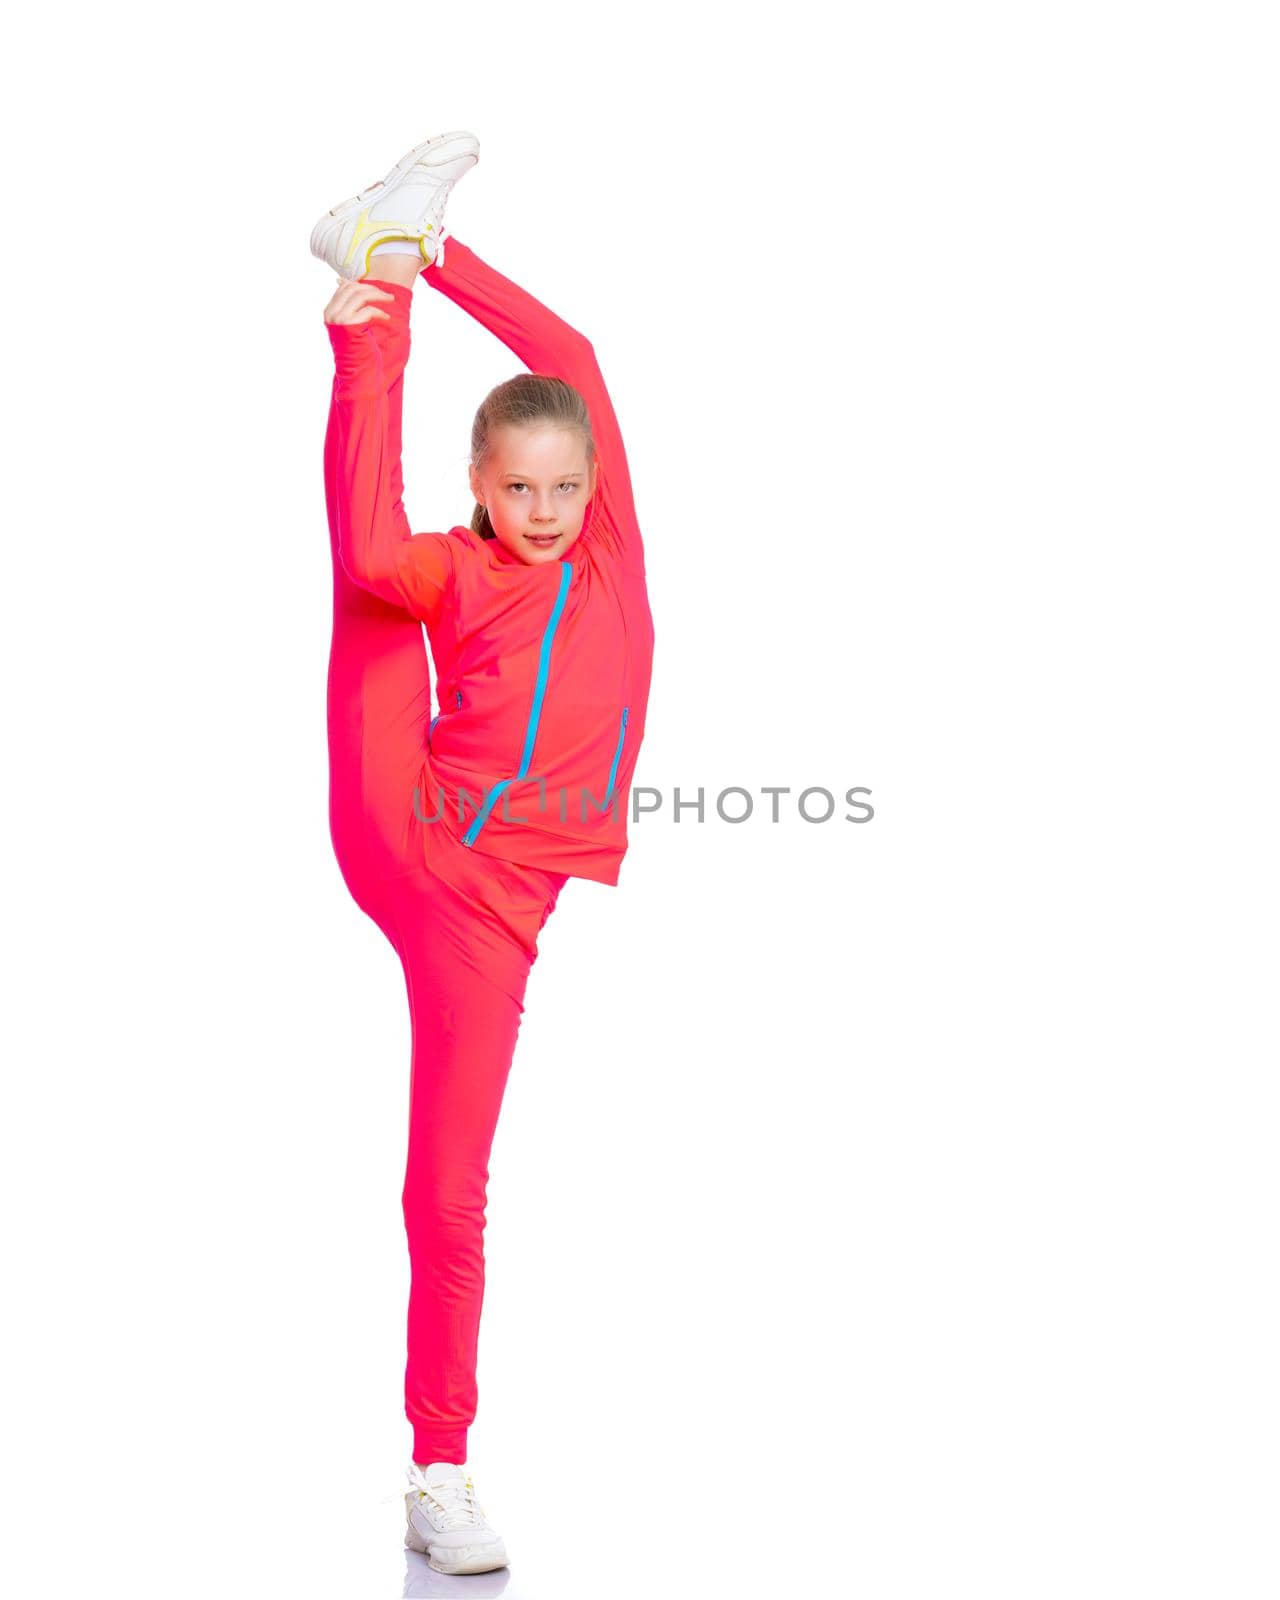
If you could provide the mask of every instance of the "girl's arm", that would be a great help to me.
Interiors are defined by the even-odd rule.
[[[618,422],[590,341],[511,280],[501,275],[450,233],[442,262],[434,263],[420,275],[496,335],[530,370],[566,380],[583,395],[591,421],[599,468],[596,495],[602,515],[594,519],[594,532],[617,559],[644,569],[643,543],[636,517],[629,468]]]
[[[355,583],[426,622],[435,620],[453,577],[452,542],[444,533],[413,534],[404,510],[401,452],[403,376],[409,353],[409,307],[412,291],[404,285],[387,285],[392,301],[374,301],[389,312],[389,319],[374,318],[364,323],[325,323],[336,363],[325,452],[326,498],[343,568]]]

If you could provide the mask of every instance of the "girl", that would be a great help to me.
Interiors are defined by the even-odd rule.
[[[413,1434],[405,1542],[440,1572],[474,1573],[507,1565],[504,1543],[483,1517],[466,1464],[467,1430],[477,1411],[476,1352],[484,1283],[483,1235],[489,1156],[540,932],[570,876],[615,885],[627,847],[626,802],[644,729],[654,643],[640,533],[617,419],[588,340],[459,242],[442,225],[449,190],[479,159],[474,135],[450,132],[414,148],[381,180],[322,216],[310,245],[340,276],[324,315],[335,364],[324,456],[334,582],[334,618],[328,685],[331,836],[351,896],[392,943],[403,965],[411,1017],[410,1121],[403,1203],[411,1267],[405,1397]],[[492,389],[475,416],[471,440],[471,524],[413,534],[402,504],[401,415],[413,285],[419,278],[489,328],[529,369]],[[436,671],[439,712],[432,718],[424,623]]]

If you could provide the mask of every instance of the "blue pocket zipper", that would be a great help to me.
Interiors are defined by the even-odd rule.
[[[439,720],[442,713],[437,713],[430,723],[428,731],[428,744],[430,747],[430,738],[436,724]],[[462,698],[460,688],[456,692],[456,705],[455,709],[460,708],[462,704]]]
[[[621,722],[618,739],[610,771],[608,786],[604,802],[603,810],[607,811],[612,804],[614,787],[618,767],[624,743],[629,711],[629,707],[624,706],[621,716]]]

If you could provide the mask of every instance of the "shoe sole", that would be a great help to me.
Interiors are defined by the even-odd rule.
[[[312,253],[333,267],[324,252],[323,241],[335,221],[344,221],[370,201],[376,190],[381,195],[388,193],[411,168],[420,162],[428,166],[441,166],[470,154],[474,164],[479,158],[479,140],[467,130],[454,130],[431,138],[414,147],[399,160],[382,179],[332,207],[319,218],[311,233],[310,246]],[[357,280],[368,272],[368,250],[366,249],[364,269],[354,272],[355,262],[345,262],[335,268],[342,276]],[[435,258],[427,255],[424,236],[417,241],[425,264]],[[369,249],[381,242],[370,236]]]
[[[410,1524],[406,1531],[405,1547],[427,1556],[428,1565],[435,1570],[448,1575],[466,1575],[501,1569],[509,1564],[502,1541],[466,1546],[451,1547],[440,1553],[432,1551]]]

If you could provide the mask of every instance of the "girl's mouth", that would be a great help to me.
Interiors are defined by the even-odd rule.
[[[558,534],[550,535],[527,535],[523,536],[537,547],[545,547],[555,543],[560,536]]]

